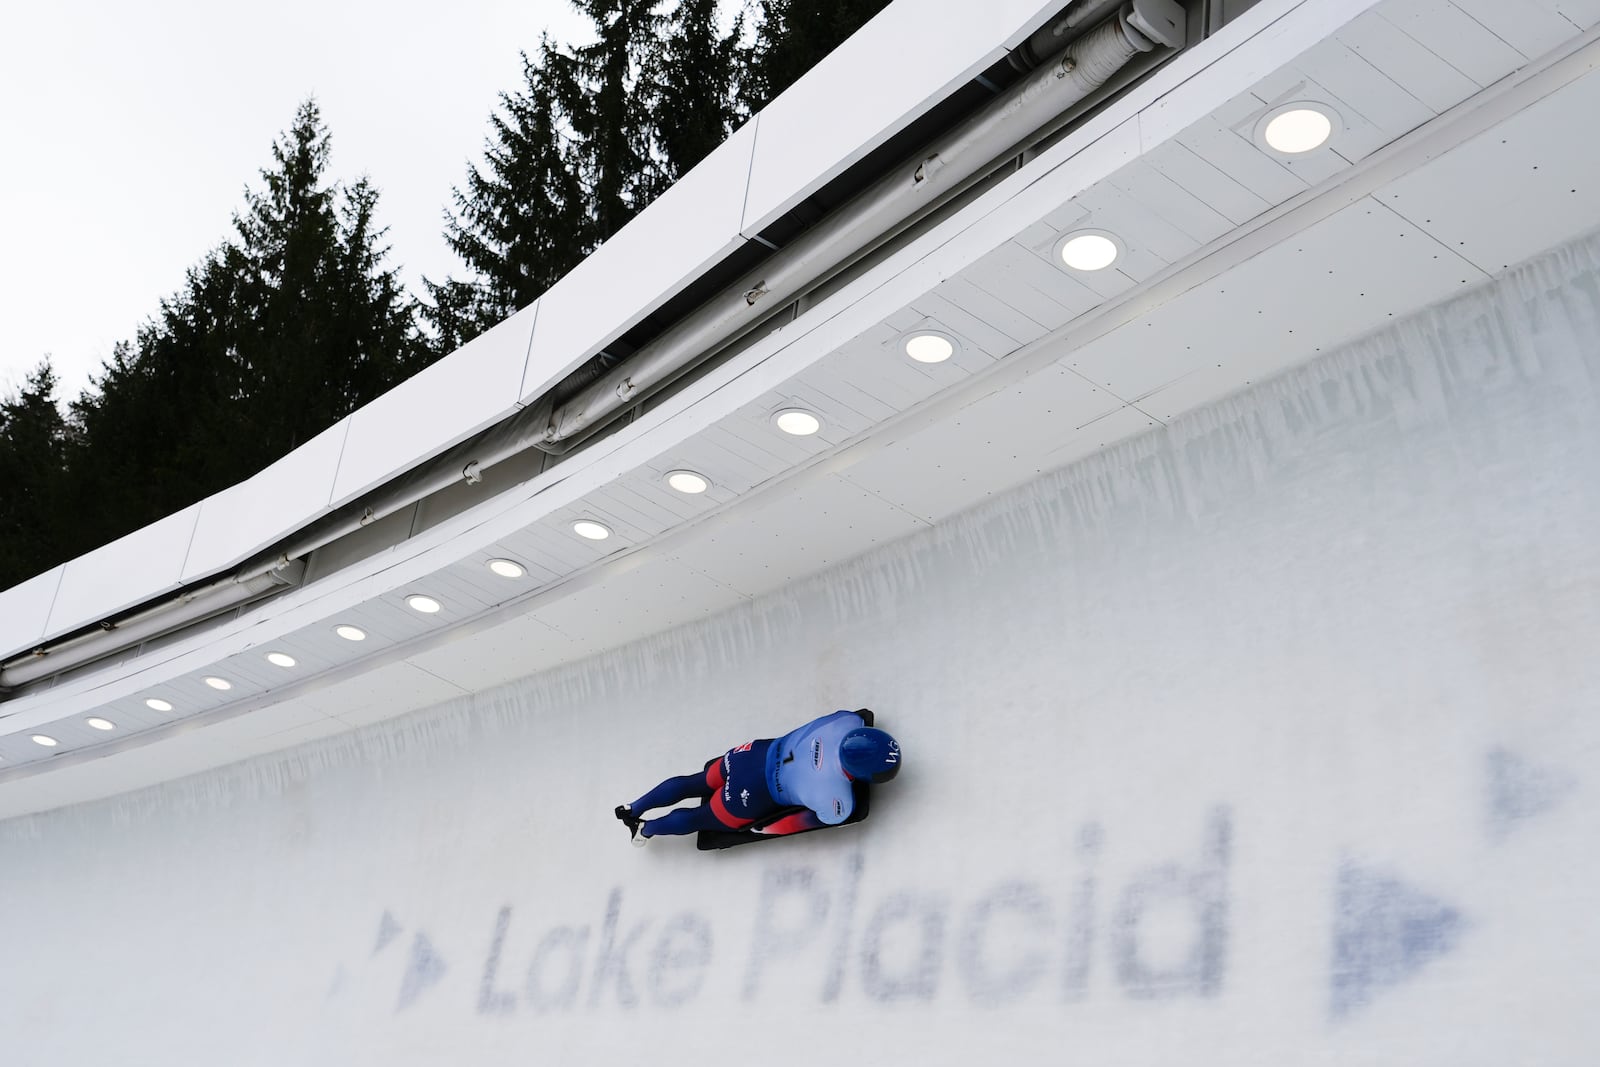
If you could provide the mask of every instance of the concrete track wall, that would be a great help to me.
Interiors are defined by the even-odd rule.
[[[994,1062],[1580,1064],[1600,1046],[1597,988],[1600,801],[1600,242],[1545,259],[1480,292],[915,537],[710,621],[556,672],[320,744],[116,800],[0,824],[0,1060],[7,1064],[761,1064]],[[866,705],[904,742],[908,765],[862,826],[708,856],[671,840],[632,850],[610,807],[730,746],[834,709]]]

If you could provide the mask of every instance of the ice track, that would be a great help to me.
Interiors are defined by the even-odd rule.
[[[0,824],[0,1061],[9,1065],[568,1064],[840,1063],[1580,1064],[1600,1048],[1596,987],[1600,850],[1600,243],[1590,240],[1516,271],[1489,287],[913,537],[717,617],[586,662],[338,738],[129,796]],[[903,740],[908,765],[862,826],[716,855],[670,840],[634,851],[611,806],[731,745],[830,710],[867,705]]]

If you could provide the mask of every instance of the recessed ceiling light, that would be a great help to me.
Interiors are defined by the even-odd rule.
[[[39,734],[33,734],[32,739],[35,743],[45,747],[56,747],[59,743],[56,739],[47,735]]]
[[[1286,155],[1296,155],[1311,151],[1327,143],[1332,136],[1335,128],[1334,118],[1324,105],[1302,102],[1282,106],[1264,116],[1259,131],[1260,138],[1272,149]]]
[[[294,657],[282,652],[274,651],[266,654],[266,658],[270,664],[283,668],[291,668],[295,666],[297,662]]]
[[[611,530],[603,524],[590,520],[577,520],[572,527],[573,531],[582,537],[592,540],[603,540],[611,536]]]
[[[224,691],[232,689],[232,683],[226,679],[214,676],[210,676],[203,679],[206,685],[216,690]]]
[[[821,427],[820,419],[811,412],[796,408],[782,409],[773,416],[773,420],[780,430],[790,435],[805,436],[817,433]]]
[[[492,572],[499,576],[512,579],[521,577],[526,573],[524,568],[516,562],[506,559],[491,559],[487,565]]]
[[[904,350],[909,357],[918,362],[931,364],[945,361],[952,357],[955,351],[955,342],[949,337],[940,333],[929,331],[920,331],[908,337],[904,343]]]
[[[88,725],[95,729],[103,731],[109,731],[114,729],[115,725],[107,719],[96,717],[91,717],[85,720]]]
[[[420,613],[429,614],[438,613],[442,607],[439,601],[424,595],[417,594],[406,597],[406,602],[412,609]]]
[[[666,481],[669,486],[676,491],[687,494],[699,494],[707,491],[710,485],[709,481],[701,475],[695,472],[687,470],[672,470],[666,476]]]
[[[361,641],[367,637],[366,632],[355,626],[344,624],[335,627],[336,634],[342,638],[351,641]]]
[[[147,707],[158,712],[171,712],[174,706],[168,701],[158,698],[150,698],[145,701]]]
[[[1110,266],[1118,258],[1121,250],[1117,241],[1112,235],[1099,231],[1085,230],[1069,234],[1059,245],[1058,254],[1063,263],[1071,269],[1086,272],[1098,271]]]

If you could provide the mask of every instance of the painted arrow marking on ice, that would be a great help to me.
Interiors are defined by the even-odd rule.
[[[1457,909],[1382,872],[1348,863],[1341,868],[1338,880],[1331,981],[1331,1013],[1337,1020],[1368,1004],[1376,992],[1405,982],[1425,965],[1455,948],[1466,924]]]
[[[411,1005],[424,990],[440,981],[448,968],[425,934],[418,932],[413,939],[409,964],[403,977],[396,1012],[402,1011]]]
[[[389,911],[385,910],[380,921],[376,942],[372,951],[374,956],[389,944],[402,932],[403,928],[394,918]]]
[[[1573,775],[1559,769],[1537,765],[1506,748],[1495,748],[1488,753],[1487,761],[1490,834],[1497,840],[1502,839],[1512,831],[1517,823],[1548,811],[1567,797],[1577,787]]]

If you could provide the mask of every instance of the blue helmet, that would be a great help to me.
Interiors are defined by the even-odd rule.
[[[898,742],[885,731],[863,726],[851,731],[845,735],[840,744],[840,761],[843,768],[852,778],[869,781],[875,784],[889,781],[899,772],[902,754]]]

